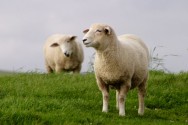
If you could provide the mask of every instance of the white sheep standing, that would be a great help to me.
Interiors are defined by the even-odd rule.
[[[58,72],[67,71],[72,71],[75,73],[79,73],[81,69],[83,60],[84,58],[83,51],[82,47],[80,43],[76,41],[76,36],[68,35],[56,34],[49,37],[46,42],[43,49],[44,51],[45,63],[48,74],[49,73],[54,71],[60,73]]]
[[[138,87],[138,91],[139,105],[138,114],[143,116],[144,112],[144,98],[146,91],[146,84],[148,76],[149,53],[146,46],[141,39],[134,35],[128,34],[129,35],[124,35],[117,37],[114,31],[110,26],[103,24],[93,24],[89,29],[82,31],[86,34],[83,38],[83,42],[86,47],[93,47],[96,51],[95,59],[94,64],[94,69],[97,82],[99,88],[102,92],[103,98],[103,103],[102,112],[108,112],[109,94],[109,86],[113,86],[116,90],[116,106],[119,111],[119,116],[125,116],[125,101],[128,90],[133,88]]]

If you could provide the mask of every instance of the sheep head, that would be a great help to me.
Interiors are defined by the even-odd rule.
[[[71,56],[73,53],[75,49],[75,44],[74,46],[75,42],[76,36],[65,36],[63,37],[56,42],[52,43],[51,46],[52,47],[60,47],[63,54],[67,57],[71,57]]]
[[[96,49],[97,50],[104,50],[109,44],[112,34],[112,28],[110,26],[103,24],[92,24],[90,28],[83,31],[84,34],[85,32],[85,36],[83,38],[83,44],[87,47],[92,47]]]

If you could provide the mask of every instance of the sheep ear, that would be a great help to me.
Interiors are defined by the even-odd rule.
[[[111,34],[111,28],[107,26],[107,27],[104,28],[105,33],[109,35]]]
[[[57,43],[53,43],[53,45],[52,43],[50,47],[56,47],[60,45]]]
[[[85,34],[90,30],[88,29],[87,29],[82,32]]]
[[[78,37],[76,36],[71,36],[70,39],[70,41],[74,40]]]

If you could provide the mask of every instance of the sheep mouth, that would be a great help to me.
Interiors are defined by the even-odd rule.
[[[87,42],[89,43],[84,43],[85,46],[88,47],[91,45],[91,42]]]
[[[66,52],[63,54],[67,57],[70,57],[72,55]]]

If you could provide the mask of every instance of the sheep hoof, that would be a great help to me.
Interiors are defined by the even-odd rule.
[[[109,111],[107,110],[102,110],[102,112],[107,113]]]
[[[143,116],[145,114],[143,113],[138,113],[139,116]]]
[[[144,112],[138,112],[139,117],[140,116],[143,116],[144,114]]]
[[[119,113],[119,116],[124,117],[125,115],[125,113]]]

